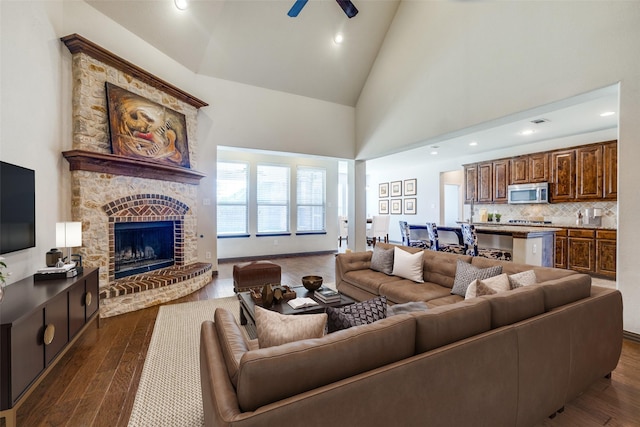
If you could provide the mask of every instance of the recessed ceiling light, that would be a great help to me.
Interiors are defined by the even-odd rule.
[[[536,132],[535,131],[531,129],[527,129],[520,132],[520,135],[527,136],[532,134]]]
[[[611,116],[615,114],[615,112],[611,111],[607,111],[609,112],[604,112],[599,115],[602,117],[606,117]]]
[[[471,141],[469,144],[469,146],[476,146],[478,145],[477,141]]]
[[[176,7],[180,10],[184,10],[188,7],[188,3],[187,0],[174,0],[174,3]]]
[[[437,155],[438,153],[439,152],[434,150],[429,154],[433,155]]]
[[[336,34],[336,36],[334,38],[334,42],[337,44],[341,44],[344,40],[344,39],[343,35],[339,33],[340,34]]]

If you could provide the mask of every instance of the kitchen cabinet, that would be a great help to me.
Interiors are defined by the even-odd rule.
[[[492,163],[493,175],[493,180],[492,184],[493,190],[493,194],[492,198],[494,203],[507,203],[508,199],[508,194],[507,189],[510,178],[510,161],[506,159],[493,161]]]
[[[612,278],[616,278],[616,250],[617,232],[614,230],[596,230],[596,268],[595,272],[599,275],[607,276]]]
[[[5,421],[11,424],[15,421],[15,412],[20,402],[59,359],[89,323],[97,317],[99,312],[98,269],[88,267],[83,274],[73,278],[36,281],[31,276],[4,288],[4,296],[0,312],[0,376],[2,380],[0,387],[0,417],[5,417]]]
[[[617,154],[617,141],[611,141],[603,144],[603,198],[610,200],[617,200],[617,179],[618,171],[617,167],[618,163]]]
[[[493,165],[490,161],[485,163],[479,163],[477,171],[478,176],[477,191],[477,201],[480,203],[491,203],[493,200]]]
[[[603,148],[600,144],[594,146],[589,146],[576,149],[576,200],[603,199]]]
[[[510,184],[525,184],[529,183],[528,169],[529,167],[529,156],[518,156],[510,159]]]
[[[549,154],[546,152],[537,153],[531,154],[527,156],[528,162],[528,182],[531,183],[548,182],[550,178],[549,175]]]
[[[595,230],[589,229],[568,229],[568,268],[577,271],[586,273],[595,272]]]
[[[575,150],[564,150],[556,151],[551,153],[551,167],[552,179],[550,185],[550,190],[551,202],[560,202],[573,201],[575,197],[576,167],[575,154]]]
[[[464,165],[465,192],[465,203],[477,202],[477,191],[478,171],[477,164],[472,164],[468,165]]]
[[[568,253],[568,244],[567,229],[563,229],[556,232],[555,235],[555,268],[562,268],[566,269],[568,265],[567,259]]]

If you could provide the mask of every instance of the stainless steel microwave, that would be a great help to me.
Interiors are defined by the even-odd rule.
[[[548,192],[549,183],[543,183],[521,184],[515,185],[508,185],[508,204],[532,204],[549,203],[549,190]]]

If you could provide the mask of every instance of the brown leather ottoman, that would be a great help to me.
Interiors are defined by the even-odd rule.
[[[233,266],[233,270],[234,292],[242,292],[256,287],[260,287],[266,284],[280,284],[281,278],[281,266],[268,261],[253,261],[248,263],[237,264]]]

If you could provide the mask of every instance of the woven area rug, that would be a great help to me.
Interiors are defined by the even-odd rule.
[[[155,324],[129,423],[130,427],[155,427],[162,426],[181,427],[201,427],[204,423],[200,380],[199,357],[200,324],[206,320],[213,320],[215,309],[219,307],[225,308],[232,312],[239,324],[239,303],[236,296],[224,298],[161,306]],[[255,336],[255,330],[251,330],[246,334]]]

